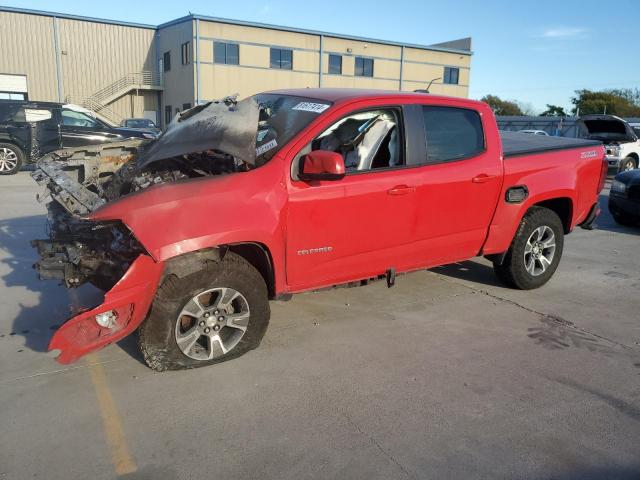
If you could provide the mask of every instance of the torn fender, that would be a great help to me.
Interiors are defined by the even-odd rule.
[[[137,328],[145,318],[150,307],[163,271],[164,263],[156,262],[148,255],[142,254],[133,263],[121,279],[111,290],[106,293],[102,304],[71,318],[58,329],[50,342],[48,351],[57,350],[61,352],[56,359],[59,363],[68,364],[91,352],[102,348],[127,336]],[[115,324],[112,328],[103,328],[96,323],[95,315],[111,310],[117,312],[117,318]]]

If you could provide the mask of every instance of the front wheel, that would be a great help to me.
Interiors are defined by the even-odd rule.
[[[562,222],[556,213],[546,208],[540,207],[533,207],[525,215],[520,224],[506,256],[501,264],[494,262],[494,270],[499,279],[510,286],[525,290],[537,288],[546,283],[553,275],[560,261],[563,249],[564,235]]]
[[[241,257],[229,251],[221,261],[204,264],[202,270],[181,278],[169,274],[158,289],[149,316],[139,329],[139,345],[147,365],[157,371],[193,368],[221,362],[240,356],[258,346],[267,328],[270,316],[267,287],[263,278],[257,270]]]
[[[24,156],[21,150],[12,144],[0,143],[0,175],[9,175],[16,174],[20,169],[22,165]]]
[[[632,170],[636,168],[637,168],[636,160],[633,157],[629,156],[622,160],[619,170],[621,172]]]

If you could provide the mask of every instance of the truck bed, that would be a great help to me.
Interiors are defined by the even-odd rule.
[[[601,141],[550,136],[536,135],[510,131],[499,131],[502,142],[503,152],[504,158],[541,153],[558,150],[580,148],[602,145]]]

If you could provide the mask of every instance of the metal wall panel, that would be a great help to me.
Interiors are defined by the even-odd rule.
[[[52,101],[58,101],[53,28],[53,18],[41,16],[28,15],[6,12],[0,12],[0,73],[27,75],[27,81],[29,98],[33,100]]]
[[[156,65],[153,29],[148,29],[64,19],[59,19],[59,27],[62,75],[65,95],[80,96],[87,96],[116,81],[127,74],[144,71],[155,71]]]
[[[172,106],[172,118],[175,114],[176,109],[182,110],[182,105],[186,103],[194,105],[196,84],[195,69],[195,49],[193,49],[195,32],[195,22],[191,20],[160,29],[158,51],[160,59],[166,51],[171,51],[171,70],[163,72],[164,80],[164,89],[162,99],[162,115],[164,119],[164,111],[166,106]],[[186,42],[191,42],[192,59],[188,65],[181,65],[181,45]]]

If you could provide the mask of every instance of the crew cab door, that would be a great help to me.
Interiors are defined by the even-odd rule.
[[[100,121],[82,112],[68,109],[62,107],[61,114],[61,122],[60,129],[63,147],[75,147],[79,146],[101,144],[110,141],[114,141],[118,139],[120,135],[110,132],[106,125]]]
[[[494,131],[483,127],[482,115],[473,109],[434,104],[430,105],[415,105],[411,113],[420,117],[424,125],[422,141],[426,148],[422,158],[423,165],[420,169],[416,199],[418,205],[417,242],[421,243],[419,250],[423,265],[434,265],[463,260],[478,255],[486,237],[500,194],[503,177],[502,160],[500,156],[501,149]]]
[[[315,138],[298,152],[292,152],[292,179],[290,183],[287,223],[286,270],[287,282],[292,290],[303,290],[368,278],[385,273],[390,268],[403,269],[410,260],[410,246],[416,230],[416,186],[415,170],[405,167],[406,150],[403,115],[400,107],[369,107],[356,112],[346,113],[317,129]],[[311,150],[328,150],[341,153],[345,161],[347,174],[342,179],[307,182],[297,179],[296,169],[300,158]]]

